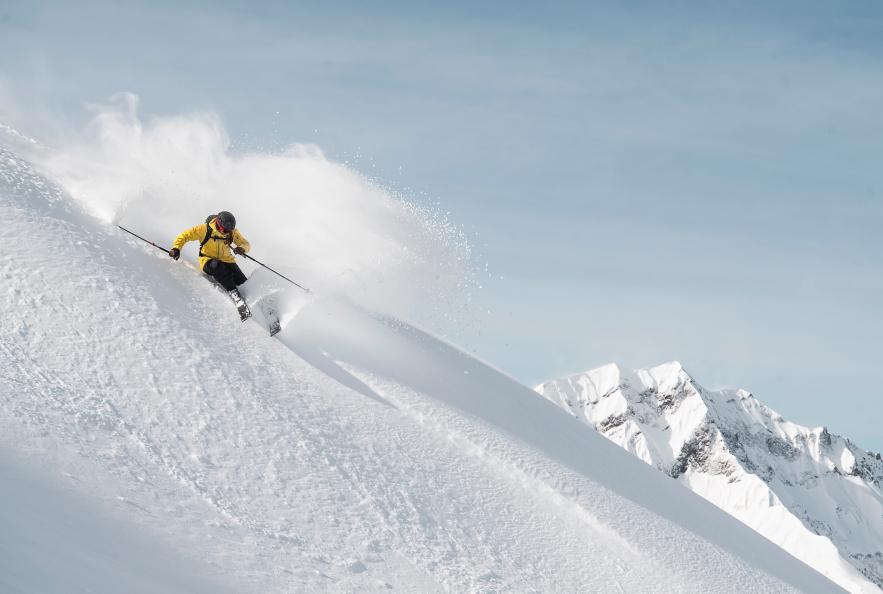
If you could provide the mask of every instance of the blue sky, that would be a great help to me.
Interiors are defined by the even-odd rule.
[[[436,203],[466,228],[476,249],[476,262],[491,272],[472,304],[479,322],[452,334],[453,339],[529,384],[614,361],[632,368],[678,359],[707,387],[745,387],[789,419],[808,425],[825,424],[867,448],[883,450],[880,368],[883,289],[880,224],[883,219],[883,10],[870,3],[641,3],[272,3],[120,2],[0,3],[0,109],[6,118],[49,139],[81,128],[90,114],[82,106],[124,90],[137,93],[148,114],[216,109],[241,148],[270,150],[295,141],[309,141],[406,194]]]

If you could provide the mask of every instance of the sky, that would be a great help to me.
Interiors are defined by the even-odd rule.
[[[237,149],[274,151],[293,142],[316,143],[327,154],[409,197],[446,212],[468,235],[481,280],[471,296],[471,323],[438,331],[529,385],[614,362],[635,369],[678,359],[705,388],[744,387],[788,419],[809,426],[824,425],[873,451],[883,450],[880,368],[883,290],[880,225],[883,220],[883,9],[870,2],[691,3],[331,2],[0,2],[0,119],[51,144],[81,130],[92,115],[88,106],[123,91],[137,94],[144,114],[173,114],[210,110],[220,115]]]

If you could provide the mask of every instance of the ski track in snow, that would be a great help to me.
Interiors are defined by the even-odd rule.
[[[191,269],[82,215],[17,157],[0,149],[0,243],[0,274],[7,314],[0,318],[0,425],[6,446],[28,454],[34,462],[63,468],[84,491],[177,546],[182,555],[210,563],[240,591],[259,592],[431,592],[785,592],[798,591],[542,454],[532,445],[403,382],[337,358],[312,340],[336,309],[308,302],[279,340],[269,338],[255,323],[241,324],[228,300]]]

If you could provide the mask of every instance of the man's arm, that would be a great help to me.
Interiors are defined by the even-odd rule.
[[[204,237],[207,230],[207,224],[200,224],[189,229],[183,232],[174,240],[173,245],[169,252],[169,256],[176,260],[179,258],[181,249],[187,242],[200,240]]]
[[[200,224],[183,232],[177,236],[173,243],[173,248],[179,250],[188,242],[201,240],[205,236],[206,230],[206,224]]]
[[[245,238],[238,230],[239,229],[234,229],[233,234],[233,241],[238,247],[242,248],[242,254],[247,253],[250,249],[250,244]]]

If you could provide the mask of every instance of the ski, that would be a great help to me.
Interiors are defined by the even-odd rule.
[[[281,327],[275,295],[271,295],[273,294],[257,299],[257,303],[251,304],[258,308],[258,323],[267,329],[271,338],[281,331]],[[241,321],[245,322],[247,320],[253,318],[252,311],[245,299],[240,293],[238,288],[231,291],[227,291],[210,276],[206,274],[202,275],[219,290],[223,292],[227,295],[237,308]]]
[[[275,295],[271,294],[258,300],[257,306],[265,321],[270,337],[274,336],[281,331],[281,325],[279,317]]]

